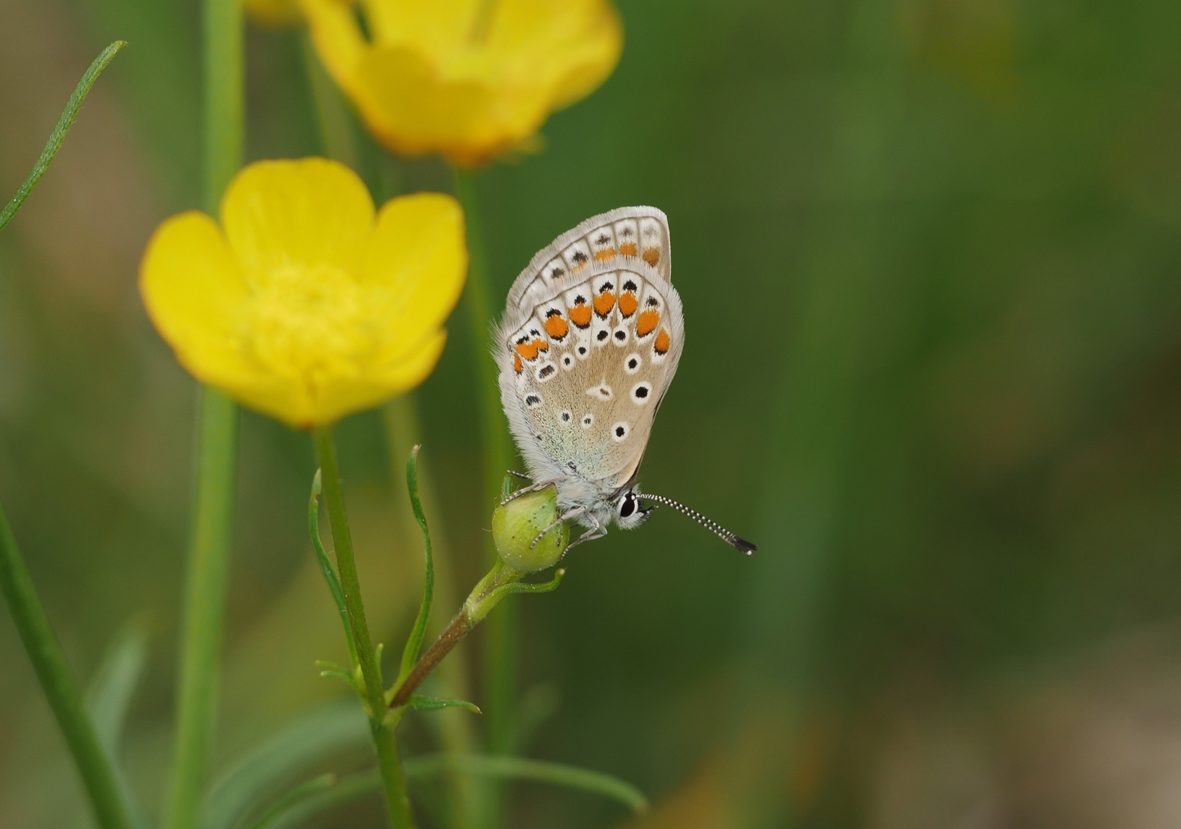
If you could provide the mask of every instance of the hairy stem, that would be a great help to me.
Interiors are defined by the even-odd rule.
[[[442,660],[467,634],[474,625],[465,612],[461,611],[452,620],[431,646],[418,660],[398,688],[390,705],[393,708],[398,708],[408,703],[413,693],[418,687]]]

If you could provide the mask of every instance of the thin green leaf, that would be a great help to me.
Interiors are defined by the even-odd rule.
[[[350,623],[341,585],[331,562],[322,543],[318,522],[319,502],[321,491],[321,472],[318,468],[313,479],[308,510],[309,532],[320,568],[338,610],[345,636],[351,663],[355,666],[358,662],[356,645]]]
[[[283,798],[257,821],[251,824],[251,829],[283,829],[304,825],[309,819],[378,791],[380,784],[379,776],[375,770],[355,774],[341,778],[333,785],[326,787],[302,786]]]
[[[637,813],[646,812],[648,805],[646,797],[633,786],[609,775],[562,764],[511,757],[468,754],[434,754],[406,759],[403,766],[408,777],[417,781],[431,779],[452,772],[487,778],[517,780],[561,786],[599,795],[618,802]],[[341,806],[377,792],[381,782],[375,770],[344,778],[334,787],[309,791],[300,797],[284,798],[288,803],[283,813],[275,813],[269,822],[253,824],[252,829],[285,829]]]
[[[281,797],[257,818],[252,820],[248,825],[252,829],[272,829],[276,826],[291,824],[282,822],[305,801],[332,789],[337,785],[338,781],[336,774],[326,773],[304,782]]]
[[[87,690],[86,702],[100,742],[107,753],[113,757],[118,755],[123,729],[131,699],[143,673],[147,656],[147,637],[142,628],[132,625],[122,631],[109,647]]]
[[[59,119],[39,157],[28,175],[15,194],[0,213],[0,229],[4,228],[15,215],[52,162],[76,118],[81,106],[100,75],[127,42],[119,40],[110,44],[96,57],[73,90]]]
[[[204,828],[209,829],[232,829],[251,814],[257,812],[261,805],[286,783],[329,755],[350,750],[361,751],[370,741],[368,724],[351,698],[317,710],[295,721],[254,748],[227,769],[211,788],[206,802]]]
[[[135,691],[142,677],[147,659],[147,634],[140,625],[130,624],[119,633],[108,648],[87,689],[85,703],[93,722],[99,743],[111,760],[116,785],[122,793],[133,827],[145,827],[146,823],[141,809],[118,761],[128,710]]]
[[[428,621],[433,594],[434,577],[432,547],[429,529],[418,493],[417,470],[417,460],[421,445],[414,445],[407,460],[406,477],[411,507],[423,537],[424,563],[425,572],[424,577],[423,598],[411,633],[405,645],[398,677],[395,685],[400,684],[410,672],[418,658]]]
[[[454,754],[436,754],[406,759],[405,766],[407,775],[414,778],[428,778],[447,772],[456,772],[491,778],[529,781],[571,788],[603,796],[621,803],[637,813],[647,811],[648,805],[647,798],[637,788],[626,782],[607,774],[564,764],[500,755]]]
[[[478,715],[482,715],[481,709],[473,703],[465,700],[441,698],[415,694],[410,697],[409,707],[415,710],[437,710],[456,707],[465,709]]]

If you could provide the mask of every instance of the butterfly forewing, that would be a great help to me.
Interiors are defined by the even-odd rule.
[[[553,286],[572,275],[587,272],[595,265],[612,264],[619,266],[630,266],[628,260],[640,260],[666,283],[671,280],[671,255],[667,219],[664,213],[657,208],[644,206],[620,208],[591,218],[563,234],[535,255],[529,265],[518,277],[510,290],[508,301],[509,309],[519,306],[531,307],[538,298],[550,294]]]

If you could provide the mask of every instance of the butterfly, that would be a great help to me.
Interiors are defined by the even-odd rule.
[[[513,473],[532,482],[506,500],[553,485],[557,493],[559,521],[577,521],[586,531],[566,548],[604,536],[612,523],[629,530],[647,521],[655,505],[666,505],[698,522],[735,548],[750,555],[756,546],[674,499],[640,491],[635,485],[654,419],[678,366],[685,337],[681,297],[671,283],[670,235],[666,215],[652,206],[622,207],[587,219],[538,252],[510,287],[504,316],[495,328],[493,355],[498,367],[501,400],[512,434],[530,474]],[[534,543],[553,527],[539,533]]]

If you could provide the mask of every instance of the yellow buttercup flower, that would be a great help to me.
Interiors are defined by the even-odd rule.
[[[221,389],[244,404],[298,427],[326,424],[419,384],[435,366],[445,342],[443,323],[460,295],[467,263],[462,212],[456,201],[446,195],[422,194],[394,198],[377,211],[363,183],[348,167],[325,159],[256,162],[243,169],[230,184],[221,202],[220,225],[203,212],[191,211],[166,220],[150,239],[141,267],[140,288],[149,315],[184,367],[200,380]]]
[[[460,166],[473,167],[529,142],[549,114],[588,95],[605,80],[617,63],[622,45],[622,24],[609,0],[362,0],[365,35],[351,3],[346,0],[302,0],[317,51],[332,76],[354,102],[371,131],[393,151],[406,155],[439,153]]]

